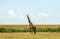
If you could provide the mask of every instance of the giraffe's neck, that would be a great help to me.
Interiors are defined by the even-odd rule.
[[[33,27],[33,25],[31,21],[30,20],[29,16],[27,15],[28,20],[30,28],[31,27]]]
[[[30,23],[31,23],[29,16],[27,16],[29,24]]]

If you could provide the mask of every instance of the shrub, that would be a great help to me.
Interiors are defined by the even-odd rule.
[[[0,28],[0,32],[6,32],[6,29],[4,28]]]
[[[9,28],[11,29],[0,28],[0,32],[30,32],[30,29],[29,28],[19,29],[15,29]],[[36,32],[60,32],[60,27],[56,28],[52,29],[54,28],[38,28],[37,27]]]

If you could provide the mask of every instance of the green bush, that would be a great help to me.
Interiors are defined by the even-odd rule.
[[[59,32],[60,32],[60,27],[58,27],[56,31]]]
[[[29,28],[19,29],[15,29],[9,28],[11,29],[0,28],[0,32],[30,32],[30,29]],[[54,29],[52,28],[38,28],[37,27],[36,32],[60,32],[60,27]]]
[[[23,32],[30,32],[30,29],[26,28],[24,28]]]
[[[0,28],[0,32],[6,32],[6,29],[4,28]]]

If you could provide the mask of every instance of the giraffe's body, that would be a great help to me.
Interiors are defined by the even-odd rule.
[[[30,28],[30,30],[32,33],[33,31],[35,35],[36,33],[36,28],[32,23],[30,20],[29,16],[27,15],[28,20]]]

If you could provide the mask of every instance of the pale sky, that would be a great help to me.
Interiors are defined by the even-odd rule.
[[[60,24],[60,0],[0,0],[0,24],[28,24],[28,21],[26,15],[28,14],[30,18],[30,20],[31,20],[33,24]]]

